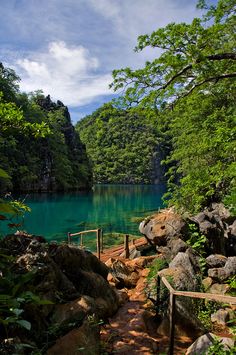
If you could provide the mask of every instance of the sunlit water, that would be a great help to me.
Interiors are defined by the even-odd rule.
[[[163,207],[161,198],[165,190],[165,185],[96,185],[92,191],[87,193],[45,194],[34,194],[28,195],[25,202],[31,208],[32,212],[25,215],[22,229],[33,234],[45,236],[47,240],[54,240],[61,241],[66,240],[68,232],[77,232],[88,229],[98,228],[102,228],[104,233],[110,233],[112,232],[139,235],[138,226],[139,224],[134,217],[141,217],[152,213],[162,207]]]

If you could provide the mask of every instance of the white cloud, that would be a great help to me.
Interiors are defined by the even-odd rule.
[[[63,41],[49,43],[47,52],[36,53],[24,58],[16,60],[15,68],[21,79],[21,90],[28,92],[40,89],[46,94],[50,94],[54,98],[63,101],[66,105],[73,106],[79,106],[89,103],[97,97],[101,95],[111,94],[108,88],[111,78],[111,74],[99,74],[99,62],[97,58],[93,57],[87,49],[82,46],[69,46]]]
[[[94,103],[105,101],[113,93],[107,87],[112,80],[111,70],[128,66],[134,68],[140,67],[147,61],[157,57],[160,52],[156,49],[147,48],[139,54],[133,52],[138,35],[148,33],[171,22],[190,22],[192,18],[199,15],[195,8],[197,0],[65,0],[10,0],[6,1],[0,0],[3,16],[0,23],[0,56],[5,65],[14,68],[21,79],[21,89],[27,92],[42,89],[45,94],[49,94],[55,99],[59,99],[69,106],[80,107],[83,111],[86,104],[94,108]]]

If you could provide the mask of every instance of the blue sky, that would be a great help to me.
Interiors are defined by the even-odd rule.
[[[20,89],[27,92],[42,89],[45,95],[50,94],[53,99],[58,99],[68,106],[74,123],[84,116],[111,99],[115,94],[107,87],[112,80],[111,74],[112,70],[128,66],[135,68],[141,66],[147,60],[151,60],[158,54],[157,50],[146,49],[141,53],[134,53],[133,49],[138,35],[148,33],[171,22],[190,22],[195,17],[200,15],[195,6],[196,0],[0,0],[1,11],[0,36],[0,60],[6,66],[13,68],[21,78]]]

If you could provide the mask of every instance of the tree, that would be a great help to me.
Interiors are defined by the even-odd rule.
[[[207,13],[202,19],[196,18],[189,24],[183,23],[179,24],[171,23],[164,28],[160,28],[149,35],[143,35],[138,37],[138,43],[135,49],[137,52],[149,47],[161,50],[160,56],[151,62],[147,62],[143,69],[134,70],[127,68],[113,71],[114,82],[110,85],[116,91],[120,89],[125,89],[125,99],[126,103],[137,103],[154,107],[158,107],[166,100],[173,103],[180,98],[188,95],[198,88],[211,88],[216,83],[222,80],[232,80],[236,78],[236,53],[235,49],[236,31],[236,19],[235,15],[236,7],[235,0],[220,0],[216,6],[207,7],[204,1],[198,1],[198,7],[208,9]]]
[[[77,124],[76,128],[80,134],[82,142],[86,145],[86,149],[93,166],[94,179],[96,182],[111,183],[150,183],[154,181],[156,177],[155,167],[160,159],[159,134],[156,129],[155,124],[150,120],[154,113],[149,111],[148,114],[142,110],[120,110],[114,107],[111,103],[107,103],[97,110],[91,115],[84,118]]]
[[[235,102],[236,54],[235,48],[236,30],[236,5],[235,0],[219,0],[216,6],[208,7],[204,1],[198,1],[198,7],[206,10],[204,17],[194,19],[191,24],[178,24],[172,23],[148,35],[139,36],[136,51],[140,51],[148,47],[160,50],[160,56],[151,62],[147,62],[144,68],[134,70],[127,68],[113,71],[114,82],[110,85],[116,90],[124,89],[124,97],[120,100],[124,104],[134,106],[154,108],[159,127],[164,127],[164,133],[162,142],[171,142],[172,150],[166,158],[165,163],[169,164],[168,179],[168,202],[191,212],[196,212],[213,201],[225,201],[231,206],[236,199],[236,164],[235,160],[236,116]]]
[[[202,206],[207,206],[212,202],[224,200],[226,195],[229,195],[227,204],[232,205],[235,198],[236,174],[235,148],[236,134],[236,108],[234,102],[236,91],[235,87],[226,86],[219,84],[209,93],[196,92],[182,100],[176,106],[174,110],[169,112],[169,132],[172,137],[172,151],[166,162],[172,165],[168,172],[169,184],[169,194],[168,192],[169,203],[193,212],[199,211]]]

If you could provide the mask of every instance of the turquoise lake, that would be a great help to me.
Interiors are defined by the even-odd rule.
[[[24,223],[22,229],[33,234],[45,236],[47,240],[54,240],[61,241],[66,240],[68,232],[77,232],[88,229],[102,228],[104,233],[126,233],[136,235],[140,234],[138,230],[139,223],[131,218],[146,216],[153,213],[163,206],[161,199],[165,190],[165,185],[95,185],[91,192],[70,193],[62,194],[55,193],[47,194],[29,194],[26,198],[25,203],[32,209],[31,213],[27,213],[24,218]]]

